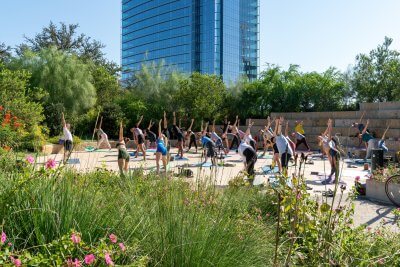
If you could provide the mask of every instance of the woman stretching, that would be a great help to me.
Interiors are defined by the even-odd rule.
[[[252,139],[248,138],[250,134],[250,129],[253,124],[252,125],[250,120],[249,125],[247,130],[242,141],[241,142],[238,149],[238,152],[242,159],[244,164],[245,170],[248,176],[248,178],[254,178],[254,173],[255,175],[254,168],[255,164],[257,160],[257,153],[253,146],[248,143],[247,141]]]
[[[145,131],[144,131],[146,138],[147,136],[148,142],[148,147],[153,147],[151,146],[155,144],[157,139],[157,135],[152,131],[151,132],[151,128],[154,124],[152,120],[150,120],[149,125]]]
[[[157,173],[158,175],[160,170],[160,166],[159,162],[161,158],[163,165],[165,174],[167,174],[167,165],[168,161],[167,156],[167,149],[165,143],[166,145],[167,141],[165,135],[162,134],[162,130],[161,126],[162,120],[160,120],[159,123],[158,133],[158,137],[156,141],[157,145],[156,154],[156,159]]]
[[[106,133],[101,129],[103,117],[101,117],[100,122],[97,129],[96,130],[97,135],[98,139],[97,145],[97,149],[99,149],[102,143],[105,142],[110,151],[111,150],[111,146],[108,140],[108,137]]]
[[[252,124],[251,119],[249,119],[249,122],[248,127],[245,134],[244,134],[243,138],[256,152],[257,150],[256,146],[256,142],[253,138],[251,134],[251,127],[253,126],[254,122]]]
[[[332,130],[332,122],[333,121],[329,120],[328,125],[328,134],[327,132],[329,143],[329,153],[331,160],[330,162],[331,166],[331,172],[327,179],[323,181],[322,180],[322,184],[326,184],[335,183],[336,181],[336,176],[338,167],[337,163],[339,159],[339,151],[337,148],[337,142],[335,138],[333,138],[331,134]],[[332,180],[333,175],[335,175],[335,179]]]
[[[229,141],[227,137],[228,136],[228,132],[230,127],[230,121],[228,121],[225,125],[225,120],[224,122],[224,126],[223,130],[222,139],[225,143],[226,147],[225,152],[225,154],[228,154],[229,152]]]
[[[202,133],[201,142],[204,149],[205,147],[206,151],[204,151],[205,160],[204,162],[205,164],[210,156],[211,160],[211,161],[214,166],[216,163],[216,162],[215,143],[210,138],[206,136],[207,132],[208,124],[207,122],[206,125],[204,129],[201,129],[202,131],[201,135]]]
[[[191,123],[189,128],[188,129],[186,133],[185,138],[187,141],[189,138],[189,143],[188,148],[186,152],[187,153],[188,153],[192,146],[193,143],[195,150],[196,154],[198,149],[196,139],[196,134],[192,131],[192,127],[194,122],[194,119],[191,119]]]
[[[174,111],[173,114],[173,129],[174,133],[177,138],[178,142],[177,144],[178,148],[178,156],[180,155],[179,159],[180,158],[181,159],[183,158],[184,140],[184,136],[181,129],[176,125],[176,116]]]
[[[144,143],[145,140],[144,135],[142,131],[139,127],[141,122],[142,122],[143,116],[141,116],[139,120],[131,130],[132,133],[134,138],[137,143],[137,149],[135,154],[135,158],[137,158],[140,151],[141,153],[142,151],[143,155],[144,161],[146,161],[146,149]]]
[[[233,139],[229,148],[229,150],[232,150],[233,147],[236,146],[236,152],[238,152],[239,142],[240,144],[240,139],[238,130],[237,126],[238,122],[238,116],[236,116],[236,118],[235,122],[232,126],[228,126],[231,128],[231,134],[233,135]]]
[[[124,139],[123,134],[123,129],[122,122],[120,123],[119,136],[119,140],[116,146],[118,150],[118,162],[119,170],[121,175],[125,175],[128,170],[130,157],[127,151],[126,146],[126,142],[130,141],[129,140],[128,138]]]
[[[216,133],[215,128],[215,118],[213,121],[213,124],[211,128],[211,132],[210,135],[212,140],[215,144],[218,149],[218,153],[220,153],[221,150],[225,152],[226,152],[224,148],[222,138]]]

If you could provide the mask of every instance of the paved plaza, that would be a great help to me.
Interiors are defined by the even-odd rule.
[[[235,151],[231,151],[224,160],[220,160],[221,166],[215,167],[210,164],[202,165],[204,160],[201,155],[202,149],[196,153],[184,153],[184,160],[174,160],[169,163],[168,168],[170,175],[175,177],[172,173],[178,174],[181,168],[190,169],[193,171],[193,178],[182,178],[195,183],[199,179],[205,180],[219,187],[224,187],[242,171],[244,166],[240,157]],[[380,223],[383,222],[395,230],[399,230],[395,225],[395,220],[394,216],[391,212],[395,207],[371,201],[364,198],[360,198],[355,201],[355,224],[358,225],[365,223],[372,227],[376,226]],[[118,172],[117,155],[117,149],[103,149],[98,151],[90,152],[77,151],[72,153],[68,166],[84,172],[100,168]],[[311,154],[308,157],[308,163],[305,164],[304,173],[307,185],[312,189],[308,191],[315,196],[322,198],[322,192],[330,189],[334,190],[334,185],[322,185],[321,182],[330,172],[330,167],[329,163],[326,159],[322,159],[318,154]],[[349,164],[345,162],[341,161],[340,167],[341,171],[341,184],[346,185],[344,200],[354,184],[354,180],[356,176],[360,176],[360,182],[364,184],[370,171],[365,171],[363,165]],[[272,161],[272,155],[268,152],[264,157],[260,157],[255,166],[256,174],[254,185],[268,184],[269,179],[275,175],[269,168]],[[147,160],[143,161],[142,155],[137,158],[131,155],[130,164],[130,170],[140,169],[147,173],[154,172],[156,169],[155,154],[153,149],[147,152]],[[62,154],[53,154],[38,158],[39,163],[43,163],[50,158],[54,159],[59,163],[62,159]],[[295,173],[295,165],[289,166],[289,173]],[[177,149],[171,149],[172,155],[176,155]],[[128,151],[133,155],[133,150]]]

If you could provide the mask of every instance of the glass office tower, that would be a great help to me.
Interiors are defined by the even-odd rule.
[[[252,80],[257,78],[259,66],[259,0],[122,0],[122,55],[123,80],[140,69],[143,64],[163,61],[171,68],[188,73],[197,71],[203,73],[221,75],[226,83],[237,81],[242,75]]]

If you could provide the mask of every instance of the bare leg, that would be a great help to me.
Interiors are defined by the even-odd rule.
[[[118,165],[120,173],[120,175],[124,175],[125,165],[124,167],[125,163],[125,160],[123,159],[118,159]]]
[[[162,160],[164,168],[165,175],[167,176],[167,157],[166,156],[162,156]]]
[[[159,174],[160,166],[159,162],[161,157],[161,153],[159,152],[158,152],[156,154],[156,170],[157,174]]]

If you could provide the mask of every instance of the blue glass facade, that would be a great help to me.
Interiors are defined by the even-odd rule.
[[[259,0],[122,0],[122,56],[121,60],[123,71],[123,79],[140,69],[143,63],[164,61],[169,66],[181,71],[189,73],[196,71],[203,73],[222,75],[225,82],[235,82],[241,75],[245,75],[250,79],[257,79],[258,69],[258,20]]]

